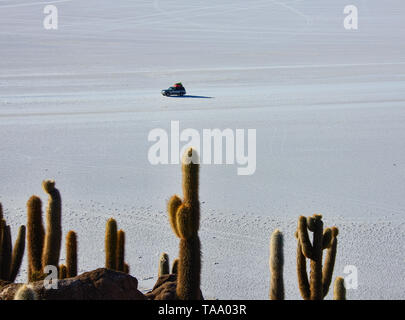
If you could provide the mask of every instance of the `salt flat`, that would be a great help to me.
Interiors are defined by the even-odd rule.
[[[271,232],[279,227],[285,235],[285,265],[286,299],[300,299],[295,270],[295,229],[298,216],[322,212],[326,225],[340,227],[338,251],[334,276],[344,276],[345,265],[357,266],[359,282],[357,290],[348,290],[348,299],[403,299],[405,270],[403,262],[405,209],[405,113],[404,4],[400,1],[351,1],[359,10],[359,30],[350,32],[343,27],[345,1],[216,1],[106,1],[48,1],[58,7],[59,30],[45,30],[42,25],[44,2],[0,0],[0,201],[5,209],[5,215],[15,234],[18,225],[26,222],[25,204],[31,194],[38,194],[46,201],[40,182],[47,177],[55,179],[63,198],[63,232],[72,229],[78,231],[80,272],[104,265],[104,228],[107,218],[113,216],[127,233],[127,259],[142,288],[151,288],[156,280],[158,255],[163,251],[168,252],[172,260],[176,257],[178,241],[170,230],[165,211],[166,202],[172,194],[181,192],[181,173],[178,165],[151,165],[148,160],[148,133],[155,128],[169,129],[171,120],[180,121],[180,128],[257,129],[257,171],[252,176],[237,176],[236,165],[201,165],[200,198],[202,205],[201,236],[203,260],[202,289],[205,297],[224,299],[267,299],[269,286],[268,245]],[[192,98],[161,97],[160,90],[181,80]],[[26,261],[19,280],[25,281]]]

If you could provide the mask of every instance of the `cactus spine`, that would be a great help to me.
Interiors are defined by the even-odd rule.
[[[31,287],[24,284],[25,285],[20,286],[20,287],[15,294],[14,299],[15,300],[38,300],[38,297],[36,293]]]
[[[346,300],[346,290],[344,284],[344,280],[342,277],[338,277],[335,279],[334,286],[334,295],[333,299],[336,300]]]
[[[320,300],[324,298],[328,292],[332,276],[335,261],[336,253],[338,229],[335,227],[323,230],[322,216],[316,214],[311,217],[306,218],[303,216],[299,216],[298,225],[296,236],[298,240],[297,249],[297,271],[300,291],[302,296],[305,300]],[[306,258],[310,259],[310,267],[311,269],[309,283],[306,271]],[[322,267],[323,250],[327,248],[327,254],[324,265]],[[308,230],[313,232],[313,239],[312,244],[309,238]]]
[[[52,180],[45,180],[42,184],[43,189],[49,196],[46,219],[47,219],[47,228],[45,236],[43,252],[42,257],[42,266],[52,265],[58,267],[59,263],[60,252],[61,246],[62,237],[61,216],[61,197],[59,191],[55,187],[55,182]]]
[[[108,269],[116,270],[117,252],[117,225],[116,221],[112,218],[110,218],[107,222],[106,226],[105,245],[105,251],[106,255],[105,266]]]
[[[170,272],[169,258],[168,254],[163,252],[160,256],[159,260],[159,264],[158,275],[159,277],[166,274],[169,274]]]
[[[176,292],[178,298],[182,300],[195,300],[200,299],[200,281],[201,267],[200,242],[198,234],[200,215],[200,205],[198,196],[199,172],[198,156],[196,151],[191,148],[185,152],[182,162],[182,171],[183,193],[184,199],[182,200],[176,195],[171,197],[168,204],[169,221],[176,236],[180,238],[179,249],[179,261]]]
[[[66,277],[69,278],[77,276],[77,236],[75,232],[73,231],[69,231],[66,237]]]
[[[276,229],[271,236],[270,245],[270,257],[269,261],[271,277],[270,292],[269,296],[271,300],[284,300],[284,294],[283,271],[284,258],[283,255],[283,236],[279,229]]]

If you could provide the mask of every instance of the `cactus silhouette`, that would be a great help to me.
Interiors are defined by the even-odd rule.
[[[20,226],[18,233],[12,252],[11,263],[9,279],[10,282],[14,282],[17,276],[20,269],[24,254],[25,248],[26,227],[23,225],[24,226]]]
[[[42,266],[52,265],[58,267],[59,263],[60,252],[61,246],[62,237],[61,216],[61,197],[59,191],[55,187],[55,182],[52,180],[45,180],[42,184],[43,189],[49,196],[46,216],[47,222],[47,226],[44,243],[42,258]]]
[[[0,279],[11,282],[14,282],[18,274],[22,261],[24,253],[25,247],[25,226],[20,226],[17,237],[15,243],[14,248],[12,248],[12,240],[10,226],[8,226],[4,217],[1,202],[0,205]]]
[[[28,278],[29,282],[35,281],[37,277],[38,273],[42,273],[42,256],[44,237],[44,229],[42,221],[42,203],[39,197],[33,196],[27,201],[27,234],[28,268]]]
[[[107,221],[106,225],[105,244],[105,252],[106,256],[105,263],[105,267],[108,269],[116,270],[117,254],[117,225],[116,221],[112,218],[111,218]]]
[[[14,296],[14,300],[38,300],[38,297],[35,291],[29,286],[24,284],[25,285],[20,286],[20,287],[16,292]]]
[[[346,300],[346,290],[344,284],[344,280],[342,277],[338,277],[335,279],[334,286],[334,295],[333,299],[336,300]]]
[[[64,279],[68,277],[67,274],[67,266],[63,264],[61,264],[60,266],[59,264],[58,271],[58,279]]]
[[[296,236],[298,241],[297,248],[297,270],[299,287],[302,297],[306,300],[322,300],[328,292],[333,272],[336,254],[338,229],[336,227],[323,229],[322,215],[315,214],[311,217],[300,216],[298,220],[298,226]],[[309,282],[306,270],[306,258],[310,259],[310,267],[311,269]],[[324,265],[322,266],[323,250],[327,249],[327,253]],[[313,241],[311,242],[309,237],[308,230],[313,232]]]
[[[117,234],[117,240],[116,259],[116,269],[119,271],[124,272],[125,270],[125,233],[124,231],[120,229]]]
[[[77,236],[75,232],[70,230],[67,234],[66,239],[66,277],[69,278],[77,276]]]
[[[270,289],[270,293],[269,295],[271,300],[284,300],[284,294],[283,271],[284,258],[283,255],[283,236],[279,229],[276,229],[271,236],[270,245],[270,257],[269,261],[271,277]]]
[[[173,274],[177,274],[178,272],[178,268],[179,260],[180,259],[176,258],[173,263],[172,268],[172,269],[171,273]]]
[[[169,274],[170,272],[169,258],[168,254],[163,252],[160,256],[159,259],[159,264],[158,275],[159,277],[166,274]]]
[[[179,261],[176,292],[178,298],[182,300],[196,300],[201,298],[200,293],[201,260],[200,245],[198,234],[200,215],[200,207],[198,191],[199,185],[199,164],[197,152],[190,147],[185,153],[182,160],[182,177],[183,201],[176,194],[170,198],[168,205],[168,209],[169,221],[175,235],[180,238],[179,249]]]
[[[10,227],[6,224],[5,220],[3,218],[2,226],[3,230],[2,235],[1,261],[0,270],[0,278],[4,280],[8,280],[10,275],[11,259],[12,254],[11,235]]]

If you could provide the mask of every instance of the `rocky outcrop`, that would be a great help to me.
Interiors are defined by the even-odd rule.
[[[58,289],[45,289],[43,280],[31,283],[30,285],[37,294],[39,300],[146,300],[145,296],[138,290],[138,282],[136,278],[125,273],[102,268],[87,272],[75,277],[58,280]],[[5,300],[13,300],[16,292],[22,284],[10,283],[2,282],[0,290],[0,299]]]
[[[177,278],[177,274],[167,274],[159,277],[156,283],[151,291],[145,294],[146,298],[152,300],[178,300],[176,294]],[[203,300],[203,296],[200,290],[200,299]]]

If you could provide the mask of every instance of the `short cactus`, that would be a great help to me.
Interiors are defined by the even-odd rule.
[[[117,240],[116,259],[116,270],[119,271],[124,272],[125,266],[125,233],[124,231],[120,229],[117,234]]]
[[[336,300],[346,300],[346,291],[344,283],[344,279],[342,277],[338,277],[335,279],[334,286],[334,295],[333,299]]]
[[[75,232],[70,230],[67,234],[66,239],[66,277],[69,278],[77,276],[77,268],[78,270],[77,261],[77,236]]]
[[[201,263],[200,242],[198,234],[200,215],[200,205],[198,195],[199,173],[198,154],[190,147],[184,155],[182,162],[183,193],[184,199],[182,200],[176,195],[169,200],[168,207],[169,220],[174,233],[180,238],[179,251],[179,264],[177,278],[176,294],[178,299],[183,300],[196,300],[201,298],[200,291]]]
[[[124,266],[124,273],[129,274],[130,272],[130,268],[129,264],[125,263]]]
[[[117,225],[116,221],[112,218],[110,218],[107,222],[106,226],[105,243],[105,253],[106,257],[105,262],[105,267],[108,269],[116,270],[117,254]]]
[[[270,289],[270,293],[269,295],[271,300],[284,300],[284,294],[283,271],[284,258],[283,255],[283,236],[279,229],[276,229],[271,236],[270,245],[270,257],[269,261],[271,277]]]
[[[158,275],[159,277],[163,275],[169,274],[170,272],[169,258],[168,254],[163,252],[160,256],[159,260],[159,264]]]
[[[16,292],[14,296],[14,300],[38,300],[38,297],[35,291],[29,286],[24,284],[25,285],[20,286],[20,287]]]
[[[179,260],[180,259],[176,258],[173,263],[172,266],[172,267],[171,273],[173,274],[177,274],[178,272],[178,268]]]
[[[299,217],[296,235],[298,240],[297,249],[297,270],[299,286],[302,297],[306,300],[320,300],[324,298],[328,292],[332,276],[335,261],[336,253],[338,229],[335,227],[323,230],[322,216],[316,214],[311,217],[306,218],[302,216]],[[311,269],[309,282],[306,270],[306,258],[310,259],[310,265]],[[324,265],[322,267],[323,250],[327,248],[327,254]],[[309,237],[308,230],[313,232],[313,240],[311,244]]]

